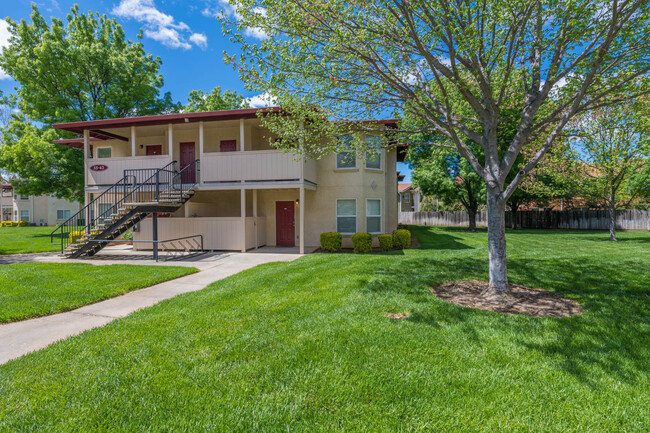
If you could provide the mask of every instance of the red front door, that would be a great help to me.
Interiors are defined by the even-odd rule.
[[[294,201],[276,201],[276,246],[294,246],[295,242]]]
[[[146,154],[147,156],[160,155],[162,154],[162,145],[147,145],[146,148]]]
[[[180,143],[180,168],[183,169],[195,161],[195,142],[186,142],[184,143]],[[183,172],[182,179],[183,183],[195,183],[195,166],[192,166]]]
[[[234,152],[237,150],[236,147],[236,140],[223,140],[221,141],[220,142],[220,152]]]

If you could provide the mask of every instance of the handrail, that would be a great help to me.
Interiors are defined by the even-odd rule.
[[[91,223],[91,209],[96,205],[107,204],[109,194],[120,194],[120,188],[124,194],[130,182],[132,187],[135,182],[136,178],[130,175],[125,176],[96,197],[89,203],[68,219],[56,227],[50,234],[51,245],[61,245],[62,253],[68,243],[64,241],[65,237],[69,242],[69,235],[74,231],[81,231],[73,228],[85,227],[87,233],[90,231]],[[55,233],[60,230],[61,243],[55,243],[54,240]],[[78,222],[83,219],[85,223],[82,227]],[[69,228],[71,230],[64,231],[65,228]]]
[[[117,213],[121,204],[127,203],[127,199],[147,197],[147,187],[155,187],[155,200],[158,200],[161,187],[161,176],[163,181],[162,186],[172,188],[174,178],[177,173],[174,168],[177,161],[173,161],[163,167],[156,169],[129,169],[124,171],[124,177],[107,189],[67,220],[55,228],[50,234],[50,240],[52,244],[61,246],[62,253],[73,237],[78,238],[86,234],[92,235],[94,231],[100,231],[97,227],[99,222],[104,222]],[[139,181],[140,173],[151,174],[146,179]],[[57,244],[54,240],[55,236],[59,236],[60,240]],[[79,224],[79,220],[84,220],[84,225]],[[78,235],[72,236],[72,232],[79,232]]]

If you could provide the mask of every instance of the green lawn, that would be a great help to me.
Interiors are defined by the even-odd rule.
[[[54,229],[54,227],[0,227],[0,254],[34,253],[60,251],[60,246],[50,244],[50,234]]]
[[[155,431],[328,432],[421,431],[444,432],[473,431],[508,432],[650,432],[650,232],[620,233],[621,242],[608,243],[608,233],[532,231],[508,232],[510,281],[556,291],[582,303],[586,314],[569,318],[536,318],[473,310],[446,303],[430,294],[429,287],[451,279],[484,279],[487,275],[487,235],[451,229],[416,228],[421,249],[372,255],[314,254],[293,262],[263,265],[221,281],[200,292],[182,295],[0,367],[0,431]],[[410,317],[398,321],[385,317],[386,312],[409,312]]]
[[[196,268],[122,265],[95,266],[90,264],[27,263],[0,266],[0,323],[47,315],[69,310],[88,304],[195,272]]]

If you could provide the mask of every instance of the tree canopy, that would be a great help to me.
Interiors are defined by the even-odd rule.
[[[24,20],[18,23],[8,19],[10,37],[9,44],[0,54],[0,67],[21,84],[17,91],[17,106],[22,114],[15,114],[4,129],[3,142],[0,146],[0,164],[20,178],[16,185],[18,192],[37,195],[51,193],[60,197],[83,201],[83,157],[80,151],[52,144],[52,139],[68,135],[49,129],[54,123],[166,113],[180,110],[180,105],[173,102],[169,93],[159,95],[164,80],[159,72],[161,60],[145,52],[142,43],[126,40],[123,29],[115,20],[94,12],[80,13],[78,6],[74,6],[64,21],[54,17],[50,26],[33,4],[30,23]]]
[[[205,93],[201,90],[194,90],[189,93],[188,102],[184,109],[185,112],[195,112],[214,111],[234,109],[244,108],[248,108],[249,106],[244,97],[236,92],[227,89],[222,93],[220,86],[216,86],[211,92]]]
[[[402,130],[404,141],[416,132],[434,132],[445,136],[486,183],[490,287],[496,294],[508,292],[504,219],[505,204],[524,179],[552,148],[559,135],[575,115],[645,93],[650,65],[649,3],[645,1],[539,0],[494,0],[479,2],[450,2],[446,0],[395,2],[390,0],[354,2],[338,0],[230,0],[238,13],[224,20],[225,30],[242,49],[242,54],[225,56],[252,89],[268,93],[296,118],[310,120],[304,131],[290,117],[272,117],[273,122],[283,125],[273,131],[295,139],[283,141],[288,146],[300,139],[304,150],[314,152],[321,148],[323,135],[340,134],[329,120],[365,119],[392,114],[422,119],[423,125],[416,131]],[[498,145],[497,132],[503,109],[514,96],[521,102],[516,132],[504,152]],[[246,39],[246,28],[267,36],[260,44]],[[468,142],[479,143],[485,158],[483,163]],[[520,169],[508,180],[518,156],[525,153]]]

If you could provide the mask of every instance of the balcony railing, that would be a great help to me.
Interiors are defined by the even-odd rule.
[[[87,182],[87,186],[102,185],[111,185],[118,181],[124,176],[125,170],[136,170],[149,169],[154,170],[163,166],[172,159],[167,155],[161,155],[159,156],[147,156],[127,157],[105,158],[94,158],[86,160]]]
[[[301,156],[274,150],[265,150],[262,151],[204,153],[202,160],[202,182],[254,181],[273,181],[299,179],[304,178],[309,181],[316,182],[315,162],[310,160],[303,163]]]

